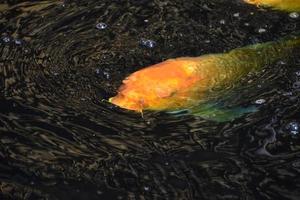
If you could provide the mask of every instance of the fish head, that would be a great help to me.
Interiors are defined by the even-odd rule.
[[[201,78],[197,72],[196,62],[190,59],[171,59],[155,65],[145,68],[134,73],[127,77],[119,89],[117,95],[109,99],[110,102],[118,106],[126,109],[138,111],[147,110],[170,110],[179,109],[187,106],[193,99],[197,89],[196,85],[200,80]]]

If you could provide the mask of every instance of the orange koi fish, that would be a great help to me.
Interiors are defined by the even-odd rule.
[[[300,38],[294,37],[288,39],[284,39],[274,42],[270,42],[252,45],[232,50],[227,53],[213,54],[204,55],[199,57],[184,57],[172,59],[150,66],[133,73],[124,80],[116,96],[109,99],[109,102],[126,109],[142,112],[143,110],[172,111],[191,108],[195,106],[199,106],[202,102],[207,102],[216,90],[224,90],[250,72],[261,69],[266,65],[273,63],[278,60],[287,57],[292,51],[296,47],[300,46]]]
[[[276,9],[291,12],[296,11],[300,11],[300,0],[243,0],[247,3],[252,4],[259,6],[267,7],[271,7],[274,9]]]

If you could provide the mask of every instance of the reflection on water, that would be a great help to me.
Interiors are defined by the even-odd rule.
[[[113,95],[124,77],[140,68],[172,57],[189,56],[220,52],[253,43],[273,40],[300,30],[300,20],[293,14],[257,9],[240,1],[195,0],[191,1],[131,0],[69,1],[6,1],[0,4],[0,131],[0,199],[212,199],[299,199],[300,148],[299,131],[299,77],[300,58],[298,54],[289,60],[283,60],[258,73],[249,74],[236,89],[222,99],[225,105],[259,105],[259,111],[228,123],[218,123],[191,116],[175,117],[166,113],[146,112],[143,116],[117,108],[103,100]]]

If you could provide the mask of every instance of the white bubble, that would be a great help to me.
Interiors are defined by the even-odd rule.
[[[220,19],[220,24],[226,24],[226,22],[223,18],[221,21]]]
[[[148,39],[141,39],[140,44],[145,47],[150,48],[154,48],[156,46],[156,42],[152,40]]]
[[[233,16],[235,17],[239,17],[240,15],[240,13],[234,13]]]
[[[265,103],[267,101],[264,99],[259,99],[255,101],[255,103],[260,105]]]
[[[289,17],[295,19],[299,17],[299,13],[295,12],[293,12],[289,14]]]
[[[95,71],[96,74],[100,74],[101,72],[101,71],[98,67]]]
[[[264,28],[259,28],[258,31],[258,33],[265,33],[267,30]]]
[[[96,28],[99,30],[103,30],[107,28],[108,27],[106,23],[101,22],[97,24],[96,23]]]
[[[16,45],[21,45],[22,43],[23,42],[19,39],[15,39],[14,41]]]
[[[287,124],[286,128],[288,129],[290,133],[295,135],[299,133],[299,123],[297,122],[291,122]]]
[[[292,87],[295,89],[299,89],[300,87],[300,81],[295,81],[297,82],[294,82]]]
[[[281,60],[282,61],[277,62],[281,65],[286,65],[286,62],[285,62]]]
[[[12,40],[8,37],[6,36],[2,38],[3,42],[7,43],[11,41]]]
[[[108,78],[109,80],[110,76],[109,72],[105,71],[103,71],[103,74],[107,80]]]
[[[291,92],[287,92],[283,93],[283,96],[292,96],[294,94]]]

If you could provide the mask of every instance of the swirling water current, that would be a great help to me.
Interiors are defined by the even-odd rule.
[[[278,39],[300,30],[300,17],[295,13],[289,13],[254,7],[237,0],[100,0],[33,1],[1,0],[0,5],[0,191],[0,199],[89,199],[210,199],[300,199],[300,137],[299,133],[300,113],[300,62],[299,53],[266,67],[261,72],[250,74],[222,100],[227,106],[242,105],[257,105],[260,110],[232,121],[219,123],[188,115],[177,117],[161,112],[145,112],[143,117],[139,114],[117,108],[106,101],[108,97],[115,95],[122,80],[129,74],[141,68],[169,58],[223,52],[246,45]]]

